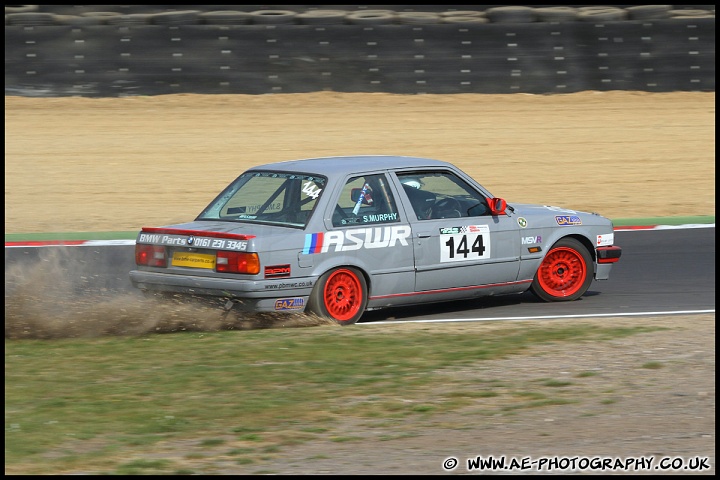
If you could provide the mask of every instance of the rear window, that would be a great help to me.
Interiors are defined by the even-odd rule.
[[[264,171],[245,172],[232,183],[198,216],[197,220],[219,220],[269,224],[303,228],[306,225],[325,187],[327,181],[325,177],[296,173]]]

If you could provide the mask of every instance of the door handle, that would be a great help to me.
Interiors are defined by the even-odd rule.
[[[417,234],[418,238],[427,238],[431,237],[431,234],[429,233],[419,233]]]

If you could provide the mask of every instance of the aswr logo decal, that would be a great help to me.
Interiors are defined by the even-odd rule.
[[[342,231],[334,231],[306,234],[302,253],[306,254],[325,253],[332,251],[336,252],[380,248],[393,247],[397,245],[408,246],[408,239],[411,233],[410,226],[405,225],[398,226],[376,227],[353,229]]]

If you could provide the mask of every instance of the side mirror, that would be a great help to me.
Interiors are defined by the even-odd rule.
[[[507,203],[504,199],[500,198],[490,198],[486,201],[488,201],[488,205],[493,216],[502,215],[506,214]]]

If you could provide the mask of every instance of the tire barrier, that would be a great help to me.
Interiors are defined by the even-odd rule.
[[[486,10],[486,17],[493,23],[531,23],[537,21],[538,18],[536,13],[535,8],[523,6],[504,6],[502,7],[496,7]]]
[[[546,7],[536,8],[535,12],[539,21],[544,22],[569,22],[578,20],[578,12],[576,8],[563,6],[559,6],[557,7]]]
[[[578,18],[580,21],[593,22],[615,22],[625,20],[628,18],[628,11],[623,9],[612,7],[589,7],[585,8],[580,8],[578,12]]]
[[[173,11],[150,14],[150,23],[156,25],[194,25],[199,23],[199,15],[201,12],[197,10],[188,10],[184,11]]]
[[[337,25],[345,23],[345,18],[348,13],[346,10],[335,10],[330,9],[326,10],[314,10],[301,13],[296,16],[297,23],[308,25]]]
[[[259,25],[301,24],[310,25],[333,24],[377,25],[390,24],[417,24],[424,25],[446,23],[518,23],[582,21],[587,22],[633,21],[665,19],[681,17],[714,17],[714,6],[693,6],[683,9],[675,9],[673,5],[633,5],[624,7],[610,6],[558,6],[542,7],[520,6],[491,6],[484,11],[476,10],[448,10],[440,12],[420,11],[399,11],[388,9],[365,9],[352,11],[332,9],[312,9],[300,12],[293,10],[271,10],[233,11],[215,10],[205,11],[200,9],[156,12],[129,11],[149,6],[111,6],[125,11],[94,12],[85,10],[83,6],[61,6],[61,13],[40,10],[54,8],[46,5],[5,6],[6,25],[42,26],[47,25],[91,25],[98,24],[93,20],[85,21],[71,18],[77,16],[102,17],[102,24],[125,25],[153,24],[158,25],[193,25],[197,24],[238,25],[254,24]],[[486,21],[471,22],[458,17],[486,18]]]
[[[352,12],[346,15],[345,18],[346,23],[357,25],[383,25],[395,23],[396,16],[394,12],[386,11],[381,11],[362,11]]]
[[[296,12],[289,10],[258,10],[256,11],[250,12],[250,16],[252,23],[265,25],[288,24],[295,23]]]
[[[6,17],[8,21],[7,24],[11,25],[26,26],[38,26],[55,25],[56,22],[54,14],[41,12],[23,12],[21,13],[15,13],[7,14]]]
[[[215,11],[203,12],[199,14],[200,24],[218,25],[244,25],[250,23],[251,15],[250,13],[242,11],[232,11]]]
[[[19,13],[23,13],[36,12],[39,10],[39,5],[5,5],[5,14]]]
[[[438,12],[320,9],[298,13],[289,9],[240,11],[215,9],[204,11],[196,6],[170,12],[136,11],[120,6],[105,6],[106,12],[86,5],[85,10],[68,10],[78,14],[33,11],[6,13],[5,44],[5,95],[52,96],[117,96],[183,93],[233,94],[298,93],[328,90],[341,92],[436,93],[570,93],[584,90],[715,91],[715,19],[712,7],[677,9],[666,6],[638,9],[601,6],[587,7],[496,7],[484,11],[456,9]],[[665,17],[637,19],[638,15]]]

